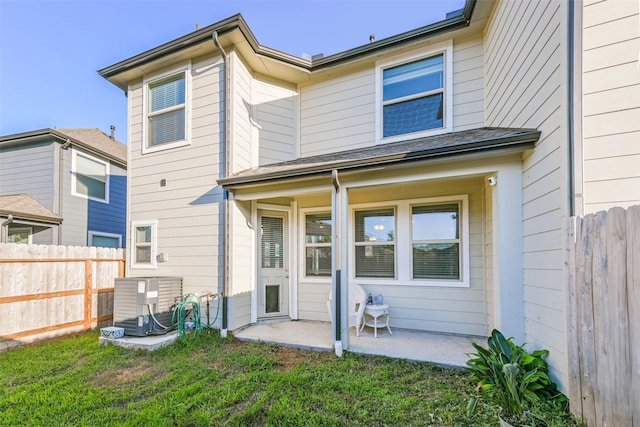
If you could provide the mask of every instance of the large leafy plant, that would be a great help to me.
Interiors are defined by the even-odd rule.
[[[469,416],[475,412],[479,398],[483,398],[500,408],[502,418],[516,425],[523,425],[523,420],[527,418],[526,411],[530,406],[542,401],[567,401],[565,397],[557,390],[557,386],[548,376],[548,365],[545,359],[549,354],[548,350],[538,350],[530,353],[525,350],[523,345],[518,346],[514,343],[512,338],[507,339],[500,331],[494,329],[487,341],[488,348],[472,343],[477,352],[468,354],[467,368],[477,385],[477,393],[470,400],[467,412]]]

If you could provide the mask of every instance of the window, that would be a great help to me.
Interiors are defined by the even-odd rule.
[[[379,140],[397,139],[404,138],[409,134],[414,137],[447,131],[451,130],[451,117],[452,113],[451,104],[452,95],[451,76],[451,58],[452,42],[446,42],[423,54],[419,57],[407,58],[403,60],[382,64],[378,71],[378,78],[380,82],[379,109],[381,113],[379,128]]]
[[[188,118],[188,83],[186,70],[176,73],[162,76],[146,83],[145,100],[146,117],[145,128],[146,135],[143,153],[185,145],[188,140],[187,128]]]
[[[121,248],[121,235],[108,233],[97,232],[93,231],[89,231],[89,246],[105,247],[114,248]]]
[[[10,243],[27,244],[31,244],[32,240],[31,241],[33,232],[32,227],[9,227],[8,232],[8,242]]]
[[[132,264],[132,268],[156,268],[156,241],[157,223],[154,221],[149,222],[145,221],[134,221],[132,224]]]
[[[331,276],[332,254],[332,234],[333,222],[331,218],[331,213],[320,213],[316,214],[307,214],[305,217],[305,274],[307,277],[320,276]]]
[[[72,183],[72,194],[93,200],[108,203],[109,185],[109,163],[103,161],[88,154],[83,153],[74,150],[72,160],[72,172],[73,176]]]
[[[458,203],[448,203],[448,204],[417,206],[412,206],[412,279],[431,279],[460,280],[461,265],[460,250],[460,207]]]
[[[355,212],[355,277],[362,277],[395,278],[395,212],[393,208],[383,208],[385,209],[363,210]]]
[[[468,194],[460,194],[426,198],[406,199],[353,205],[349,239],[353,248],[349,255],[349,278],[356,283],[366,285],[373,282],[385,285],[461,287],[470,287],[470,251]]]

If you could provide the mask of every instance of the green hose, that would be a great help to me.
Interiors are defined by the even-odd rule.
[[[178,338],[184,342],[191,344],[202,330],[203,327],[201,322],[200,313],[200,307],[199,298],[194,294],[186,294],[183,298],[176,306],[172,318],[172,324],[177,325],[178,334]],[[193,328],[190,327],[190,322],[193,323]]]

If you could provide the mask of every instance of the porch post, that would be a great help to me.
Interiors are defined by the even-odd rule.
[[[343,348],[341,339],[342,333],[342,297],[341,274],[340,239],[340,211],[339,207],[341,190],[338,178],[338,172],[334,169],[332,172],[332,179],[333,183],[332,192],[332,216],[334,224],[332,228],[332,283],[333,307],[331,308],[334,313],[333,319],[335,352],[337,356],[341,357]]]
[[[492,191],[493,243],[494,251],[493,262],[494,278],[493,289],[494,327],[501,330],[505,336],[514,337],[517,343],[524,340],[524,284],[523,261],[523,240],[522,171],[520,165],[509,165],[498,171],[491,186]]]

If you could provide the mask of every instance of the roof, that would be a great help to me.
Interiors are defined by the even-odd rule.
[[[54,129],[48,128],[39,130],[3,136],[0,136],[0,146],[6,144],[23,143],[27,143],[32,139],[49,136],[55,137],[62,142],[71,141],[71,143],[124,166],[127,166],[127,146],[117,140],[113,139],[105,133],[96,128],[88,128]]]
[[[332,170],[352,170],[400,163],[413,162],[427,159],[448,157],[476,152],[490,152],[495,150],[516,149],[522,151],[532,148],[539,139],[540,131],[533,129],[511,128],[493,128],[486,127],[469,130],[449,133],[399,142],[383,144],[371,147],[302,158],[291,161],[272,164],[240,172],[230,177],[218,180],[219,184],[226,187],[308,176],[330,174]]]
[[[16,219],[28,220],[58,224],[62,223],[62,218],[57,215],[27,194],[12,194],[0,196],[0,215],[5,216],[11,215]]]
[[[338,65],[366,55],[376,54],[382,50],[400,46],[407,43],[423,38],[469,26],[477,0],[466,0],[464,7],[458,11],[447,14],[446,19],[409,31],[325,57],[321,56],[310,59],[301,58],[260,44],[254,35],[241,14],[237,14],[176,39],[97,71],[100,75],[125,90],[127,86],[122,79],[117,76],[163,58],[192,49],[198,49],[198,55],[203,55],[202,44],[208,42],[211,50],[215,49],[211,40],[214,31],[221,37],[237,31],[242,35],[241,39],[231,37],[231,43],[237,46],[246,45],[257,55],[264,59],[273,60],[307,72],[311,72]]]

